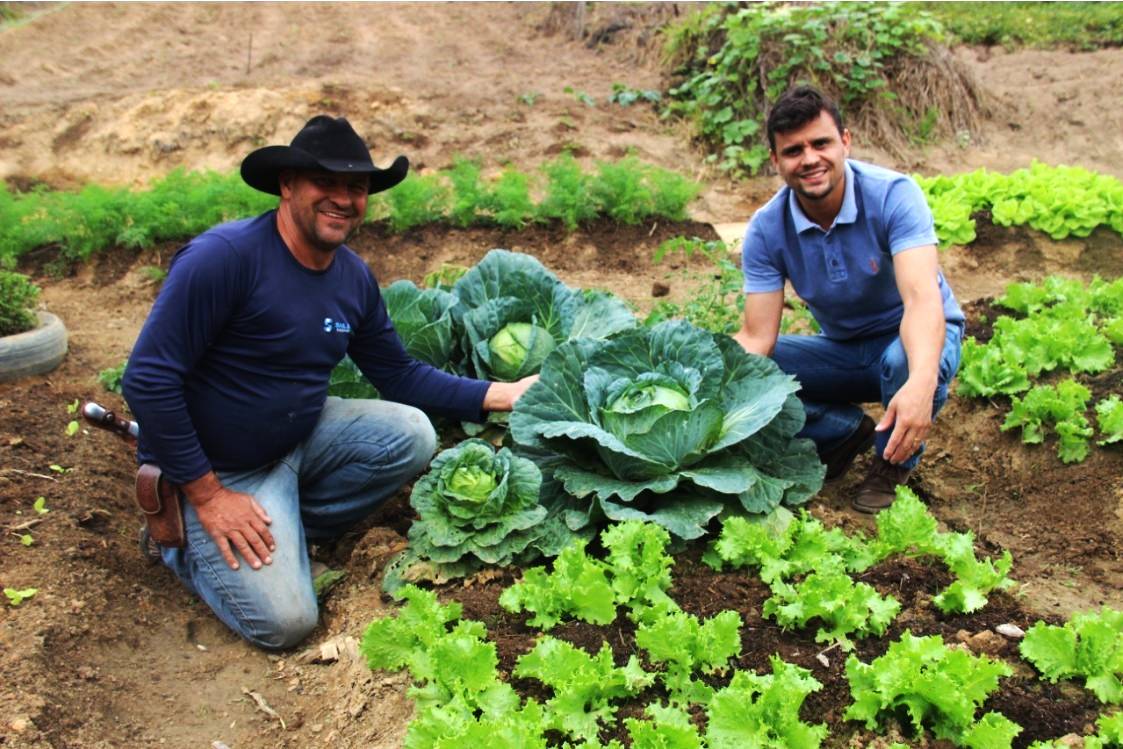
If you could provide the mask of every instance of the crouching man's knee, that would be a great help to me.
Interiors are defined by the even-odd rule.
[[[310,600],[291,600],[287,602],[281,602],[262,612],[261,619],[246,627],[241,633],[246,640],[257,647],[268,650],[282,650],[294,647],[307,638],[318,624],[318,607],[314,597]]]

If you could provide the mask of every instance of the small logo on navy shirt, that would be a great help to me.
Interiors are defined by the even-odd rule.
[[[351,328],[349,324],[343,321],[336,321],[329,317],[325,317],[323,323],[323,328],[324,332],[329,333],[335,332],[338,333],[351,333]]]

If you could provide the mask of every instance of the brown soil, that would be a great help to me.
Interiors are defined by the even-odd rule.
[[[702,222],[740,222],[775,189],[770,177],[736,184],[706,172],[683,127],[662,122],[651,109],[606,104],[613,81],[644,89],[660,85],[653,22],[680,7],[595,5],[585,23],[603,42],[591,47],[549,27],[549,5],[201,4],[37,4],[32,19],[0,30],[0,175],[14,185],[72,185],[87,180],[137,184],[175,167],[230,169],[257,144],[285,142],[312,113],[345,113],[373,143],[380,163],[403,152],[422,170],[446,166],[457,152],[529,168],[570,145],[589,162],[635,150],[642,159],[708,180],[692,214]],[[95,395],[116,409],[122,401],[101,392],[95,374],[125,358],[157,290],[143,268],[167,265],[173,244],[136,251],[115,250],[55,277],[49,248],[24,260],[43,288],[43,301],[69,326],[71,349],[65,364],[50,375],[0,385],[0,522],[9,531],[0,547],[0,585],[40,591],[18,608],[0,606],[0,745],[7,747],[309,747],[397,747],[411,713],[404,676],[373,673],[350,655],[346,642],[387,609],[378,589],[380,568],[401,543],[410,518],[403,495],[337,545],[316,552],[349,575],[325,601],[321,626],[301,651],[268,656],[241,643],[162,568],[146,566],[136,551],[131,458],[125,446],[101,434],[65,435],[69,403]],[[1040,616],[1052,621],[1104,603],[1123,608],[1123,459],[1118,448],[1096,449],[1082,465],[1064,466],[1051,445],[1028,447],[1000,429],[997,405],[953,398],[941,416],[915,486],[948,527],[973,530],[986,554],[1011,549],[1019,586],[972,618],[940,617],[927,602],[944,579],[917,562],[893,563],[873,571],[867,580],[906,605],[892,632],[942,633],[947,641],[1009,621],[1025,628]],[[856,155],[922,171],[1020,167],[1035,157],[1123,175],[1123,143],[1104,134],[1123,132],[1110,82],[1123,76],[1123,50],[1087,54],[961,50],[957,53],[1006,108],[983,144],[933,147],[902,165],[867,147]],[[492,246],[531,252],[573,285],[610,288],[646,311],[656,282],[669,284],[671,300],[688,299],[692,288],[674,265],[653,266],[649,259],[658,242],[675,235],[716,237],[708,223],[633,227],[598,225],[570,235],[553,226],[509,233],[435,226],[397,236],[368,226],[354,244],[383,282],[420,277],[445,262],[471,264]],[[752,575],[710,573],[688,551],[676,565],[674,595],[686,609],[704,616],[735,607],[747,621],[741,667],[762,668],[772,651],[811,669],[826,687],[810,697],[804,715],[863,745],[871,737],[840,718],[848,700],[837,651],[821,666],[810,633],[778,631],[759,614],[765,591]],[[1008,283],[1060,272],[1085,278],[1123,274],[1123,240],[1108,231],[1065,242],[981,223],[979,242],[943,253],[944,272],[973,315]],[[1097,708],[1078,687],[1042,685],[1021,665],[988,705],[1027,727],[1018,743],[1084,729]],[[519,620],[495,609],[498,586],[506,578],[445,591],[493,629],[507,669],[533,636]],[[866,466],[862,460],[847,477],[828,486],[811,507],[828,524],[869,531],[872,521],[849,510],[848,498]],[[627,627],[595,632],[566,624],[554,633],[594,647],[605,636],[620,656],[630,648]],[[874,658],[888,640],[861,642],[859,657]],[[562,90],[568,85],[598,98],[589,108]],[[1119,370],[1102,377],[1101,389],[1119,391]],[[51,512],[37,517],[30,506],[41,495]],[[326,644],[341,645],[338,659],[319,657]],[[267,715],[247,692],[255,693],[281,717]],[[539,93],[533,106],[517,101],[523,93]],[[1016,664],[1012,646],[999,654]],[[614,20],[631,26],[610,34]]]

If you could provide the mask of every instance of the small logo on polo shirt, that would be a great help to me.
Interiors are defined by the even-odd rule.
[[[879,270],[879,264],[876,258],[870,257],[868,260],[869,267],[872,274],[876,275]]]
[[[338,333],[351,333],[351,328],[349,324],[343,321],[336,321],[329,317],[326,317],[323,322],[323,328],[324,332],[329,333],[335,332]]]

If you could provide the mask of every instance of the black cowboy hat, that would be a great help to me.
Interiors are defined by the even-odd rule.
[[[257,190],[280,196],[279,172],[286,169],[305,169],[347,173],[370,174],[369,194],[389,189],[403,180],[407,174],[409,163],[406,157],[398,156],[388,169],[380,169],[373,164],[367,147],[346,119],[320,115],[310,119],[287,146],[268,146],[257,150],[248,155],[241,164],[241,176],[246,183]]]

